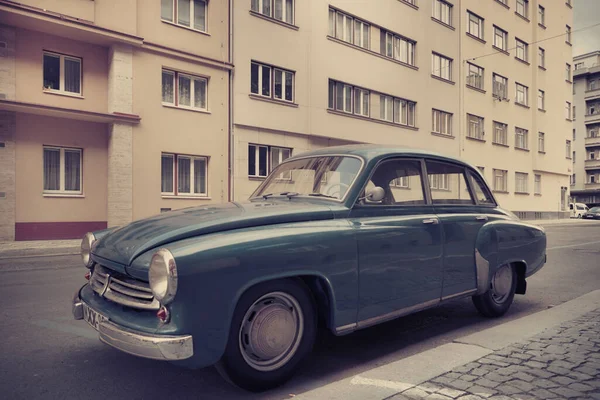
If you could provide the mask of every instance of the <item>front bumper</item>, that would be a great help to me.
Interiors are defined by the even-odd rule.
[[[108,321],[100,322],[98,327],[99,339],[103,342],[117,349],[130,354],[145,358],[170,361],[174,361],[187,359],[193,356],[193,339],[191,335],[171,336],[173,335],[153,335],[145,333],[140,333]],[[79,296],[79,292],[76,292],[73,299],[72,312],[75,320],[79,320],[83,319],[83,302]]]

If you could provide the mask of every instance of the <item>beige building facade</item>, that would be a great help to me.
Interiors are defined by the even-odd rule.
[[[583,203],[591,207],[600,205],[600,50],[574,57],[574,85],[573,92],[574,102],[573,141],[574,145],[573,152],[573,158],[574,166],[571,181],[571,196],[573,202]]]

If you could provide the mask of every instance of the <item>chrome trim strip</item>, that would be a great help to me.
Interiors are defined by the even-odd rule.
[[[79,296],[79,290],[77,290],[74,294],[72,304],[72,313],[75,320],[82,320],[83,318],[83,306]]]
[[[472,294],[475,294],[478,290],[476,287],[475,289],[471,289],[458,293],[446,296],[441,298],[441,301],[445,301]]]
[[[425,302],[412,306],[401,309],[379,316],[370,318],[365,320],[359,321],[357,325],[357,329],[361,329],[381,323],[388,321],[419,311],[432,307],[440,303],[440,299],[436,299]]]
[[[336,335],[340,336],[343,335],[351,333],[356,330],[357,324],[355,323],[350,323],[352,324],[343,325],[345,326],[336,327],[335,331]]]
[[[477,249],[475,251],[476,268],[477,278],[477,289],[476,294],[480,295],[488,291],[489,288],[490,268],[489,262],[483,257]]]

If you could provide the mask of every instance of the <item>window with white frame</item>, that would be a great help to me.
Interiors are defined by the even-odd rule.
[[[448,175],[446,174],[429,174],[430,188],[436,190],[449,190],[449,182]]]
[[[528,175],[527,173],[515,172],[515,192],[518,193],[528,193]]]
[[[181,26],[203,32],[207,32],[207,0],[161,0],[161,19]]]
[[[516,56],[518,59],[523,61],[528,62],[528,44],[520,39],[516,39]]]
[[[500,75],[493,73],[493,96],[502,99],[508,99],[508,79]]]
[[[545,110],[545,93],[542,89],[538,90],[538,97],[537,106],[539,110]]]
[[[588,90],[595,90],[599,88],[600,88],[600,80],[592,79],[588,81]]]
[[[571,120],[571,103],[569,102],[565,102],[565,117],[567,120]]]
[[[494,37],[493,46],[501,50],[506,51],[507,51],[508,39],[508,33],[500,28],[494,25]]]
[[[404,188],[406,189],[410,188],[410,177],[408,176],[404,176],[393,179],[390,183],[390,186],[393,187],[400,188]]]
[[[43,89],[47,91],[53,91],[66,93],[70,94],[81,95],[82,91],[82,59],[80,58],[44,51],[43,56]]]
[[[291,71],[272,66],[252,61],[251,64],[251,93],[265,97],[288,102],[294,102],[294,87],[295,73]]]
[[[294,0],[251,0],[251,10],[271,18],[290,24],[294,25]]]
[[[484,139],[484,118],[471,114],[467,114],[467,130],[468,128],[467,136],[471,138],[482,140]]]
[[[576,106],[572,106],[572,119],[575,120],[576,118]]]
[[[415,65],[415,49],[416,43],[411,40],[383,30],[381,30],[380,37],[380,46],[381,54],[398,61],[411,65]]]
[[[442,0],[433,0],[433,5],[432,14],[433,18],[447,25],[452,26],[452,4],[446,2]]]
[[[526,150],[528,150],[528,130],[522,128],[516,127],[515,130],[515,148]]]
[[[528,104],[528,87],[518,83],[516,83],[516,103],[527,106]]]
[[[571,142],[570,140],[566,140],[566,158],[570,159],[571,157]]]
[[[366,117],[370,116],[369,105],[370,107],[370,95],[369,91],[364,89],[358,88],[354,88],[354,113],[358,115],[366,116]]]
[[[472,63],[468,63],[467,74],[467,85],[479,89],[484,89],[484,69]]]
[[[494,191],[503,192],[507,192],[508,188],[508,180],[507,182],[508,174],[508,170],[493,169],[493,189]]]
[[[508,137],[507,139],[508,133],[507,134],[508,129],[508,125],[500,122],[494,121],[493,143],[499,144],[503,145],[508,146]]]
[[[534,174],[534,194],[539,195],[541,195],[541,191],[542,179],[541,174]]]
[[[432,112],[432,131],[435,133],[451,136],[453,135],[452,130],[452,114],[444,111],[433,109]]]
[[[329,35],[336,38],[363,48],[368,49],[370,48],[370,25],[365,22],[348,15],[338,10],[331,8],[329,10]]]
[[[289,148],[253,144],[249,144],[248,149],[248,176],[253,177],[265,177],[276,167],[285,160],[291,157],[292,150]]]
[[[432,75],[452,82],[452,59],[446,57],[436,53],[432,53]]]
[[[82,149],[50,146],[43,146],[43,192],[49,194],[82,194]]]
[[[571,44],[571,35],[572,31],[570,26],[568,25],[566,25],[566,42],[569,44]]]
[[[538,132],[538,152],[541,153],[545,153],[545,133],[542,132]]]
[[[183,108],[202,110],[207,110],[207,78],[195,76],[170,70],[162,69],[162,104]]]
[[[545,49],[544,49],[540,47],[538,49],[538,62],[539,66],[545,68]]]
[[[527,0],[516,0],[516,13],[524,17],[524,18],[528,18],[529,10],[529,1]]]
[[[380,97],[380,119],[395,123],[415,127],[415,103],[405,99],[395,98],[395,97],[381,94]]]
[[[196,156],[167,153],[161,154],[161,191],[162,195],[185,196],[194,196],[203,197],[207,196],[207,168],[208,158],[203,156]]]
[[[467,32],[471,35],[483,40],[484,36],[484,19],[473,13],[467,10],[468,18],[468,23]]]
[[[366,117],[370,117],[370,92],[365,89],[333,80],[329,80],[329,98],[328,107],[331,109],[351,114],[352,113]]]
[[[545,26],[545,9],[543,6],[539,5],[538,8],[538,23],[543,26]]]
[[[571,64],[566,63],[565,68],[565,80],[570,82],[572,78]]]

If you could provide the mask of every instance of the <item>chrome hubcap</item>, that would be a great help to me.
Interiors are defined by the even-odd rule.
[[[493,277],[491,281],[491,296],[494,301],[499,304],[504,303],[509,296],[511,291],[513,276],[512,277],[513,271],[511,265],[502,265],[496,272]]]
[[[263,296],[254,303],[247,311],[242,322],[239,335],[239,343],[242,356],[249,365],[258,371],[270,371],[275,370],[286,364],[295,354],[302,338],[304,327],[304,322],[300,307],[296,299],[287,293],[279,292],[273,292]]]

